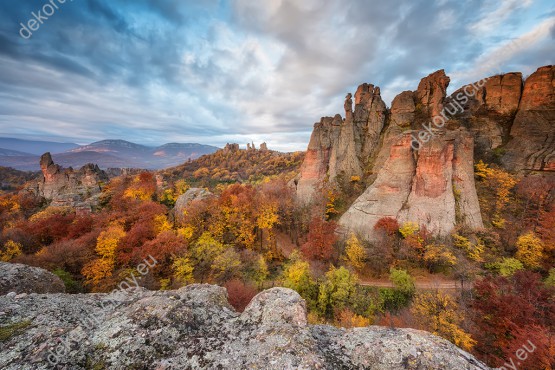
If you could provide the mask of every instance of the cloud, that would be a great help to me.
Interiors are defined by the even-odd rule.
[[[554,6],[546,10],[545,0],[537,2],[509,0],[500,5],[490,0],[477,7],[477,2],[401,0],[369,4],[365,1],[270,0],[264,3],[245,0],[220,1],[144,0],[83,0],[65,3],[28,41],[19,37],[19,22],[25,22],[41,3],[34,0],[21,0],[16,3],[0,2],[0,133],[5,136],[35,136],[83,142],[109,138],[119,138],[150,144],[178,141],[193,141],[221,146],[230,141],[267,141],[270,147],[286,150],[305,150],[313,124],[322,116],[342,113],[344,95],[364,82],[380,85],[383,99],[389,104],[395,95],[404,90],[416,88],[420,78],[438,69],[454,72],[453,85],[477,77],[486,61],[495,62],[500,68],[536,66],[552,63],[553,57],[546,40],[552,43],[555,28],[552,22]],[[521,40],[520,47],[508,53],[503,51],[512,39]],[[527,16],[518,18],[524,9]]]

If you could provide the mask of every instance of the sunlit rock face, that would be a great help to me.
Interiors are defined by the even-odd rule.
[[[43,198],[47,201],[54,207],[69,207],[79,212],[90,212],[95,208],[99,201],[98,196],[99,196],[103,185],[109,182],[108,175],[96,165],[92,164],[88,164],[76,171],[71,168],[65,169],[54,163],[50,153],[45,153],[40,160],[40,165],[42,173],[42,178],[36,183],[31,183],[24,191],[31,193],[38,197]]]
[[[526,79],[517,113],[510,131],[511,139],[506,147],[506,153],[502,159],[502,164],[509,169],[517,172],[540,171],[555,172],[555,66],[546,66],[540,68]]]
[[[358,87],[353,100],[349,93],[344,101],[345,117],[323,118],[314,128],[306,158],[296,182],[298,197],[306,202],[311,200],[316,192],[324,186],[339,188],[351,179],[360,178],[366,189],[341,218],[340,223],[345,230],[357,230],[371,240],[374,236],[373,226],[381,217],[393,217],[402,222],[409,221],[417,223],[438,235],[448,235],[457,223],[473,228],[483,227],[474,182],[474,161],[481,160],[498,163],[511,172],[524,175],[532,171],[555,172],[555,82],[553,65],[540,68],[523,82],[522,73],[514,72],[489,77],[458,89],[448,97],[446,93],[450,80],[442,69],[421,79],[416,91],[405,91],[397,95],[388,110],[380,96],[380,89],[371,84],[363,84]]]

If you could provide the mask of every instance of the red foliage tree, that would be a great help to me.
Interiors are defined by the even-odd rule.
[[[555,288],[544,285],[539,274],[526,271],[520,271],[510,278],[497,277],[485,279],[476,283],[475,288],[475,295],[471,304],[473,319],[476,325],[472,334],[478,342],[475,348],[477,355],[492,365],[499,366],[513,356],[515,351],[529,340],[537,346],[537,351],[534,356],[526,360],[526,369],[541,369],[550,368],[543,365],[546,361],[551,361],[551,366],[555,366],[553,358],[545,358],[546,354],[552,353],[555,336]]]
[[[238,279],[232,279],[224,285],[227,290],[228,294],[228,301],[238,312],[242,312],[250,302],[254,296],[259,292],[256,287],[251,284],[247,284],[242,281]]]
[[[325,221],[321,218],[316,216],[317,217],[313,217],[309,225],[309,231],[307,237],[307,242],[302,246],[301,250],[304,256],[309,259],[316,259],[324,261],[328,261],[332,258],[334,251],[334,245],[337,240],[335,232],[337,228],[337,224],[333,221]]]
[[[379,219],[377,223],[374,225],[374,230],[384,232],[386,235],[391,236],[395,235],[398,232],[399,228],[399,224],[397,220],[393,218],[389,217],[384,217],[380,219]]]

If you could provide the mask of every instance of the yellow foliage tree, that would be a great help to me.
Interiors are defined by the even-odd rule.
[[[452,267],[456,265],[457,259],[454,254],[449,251],[445,245],[440,245],[432,244],[426,246],[423,258],[424,263],[427,265],[428,270],[432,271],[437,268],[444,267]]]
[[[339,213],[336,209],[336,201],[337,195],[332,190],[328,190],[326,197],[326,208],[325,213],[327,221],[328,220]]]
[[[20,255],[21,255],[22,251],[22,245],[19,243],[15,242],[12,240],[8,240],[4,245],[2,250],[0,250],[0,261],[7,262]]]
[[[510,193],[511,191],[517,183],[517,181],[514,176],[504,170],[490,167],[481,160],[475,165],[475,174],[489,190],[495,194],[494,209],[490,211],[492,215],[492,224],[499,228],[503,228],[505,224],[505,220],[501,216],[501,211],[503,210],[510,200]],[[487,211],[491,207],[483,207]]]
[[[172,268],[174,273],[173,276],[180,284],[185,285],[189,284],[194,283],[194,279],[193,275],[194,269],[193,265],[188,257],[178,257],[173,261]]]
[[[472,349],[477,342],[459,326],[463,319],[463,315],[458,312],[458,305],[451,296],[437,292],[428,292],[416,295],[411,308],[412,313],[416,316],[423,325],[423,329],[430,331],[452,342],[458,346],[468,351]]]
[[[96,287],[103,279],[111,276],[115,266],[116,254],[117,247],[119,242],[126,234],[123,228],[120,224],[114,224],[105,231],[101,232],[97,240],[95,251],[101,257],[92,261],[85,265],[82,271],[83,276],[86,278],[86,282]]]
[[[516,244],[517,250],[515,257],[520,261],[528,268],[532,269],[541,267],[541,263],[543,258],[544,244],[533,232],[529,232],[518,237]]]
[[[452,236],[454,245],[458,248],[464,250],[468,258],[478,262],[483,262],[483,255],[485,247],[482,241],[480,239],[475,243],[473,243],[467,238],[458,234],[453,234]]]
[[[161,214],[160,215],[156,215],[154,218],[154,225],[156,234],[159,234],[163,232],[172,230],[172,226],[165,215]]]
[[[346,260],[357,270],[361,270],[365,265],[367,254],[366,250],[361,243],[357,237],[352,233],[347,241],[345,250]]]
[[[410,222],[405,222],[399,229],[400,234],[401,232],[402,237],[406,239],[408,237],[412,235],[413,235],[419,231],[419,225],[416,223],[412,222],[408,221]]]

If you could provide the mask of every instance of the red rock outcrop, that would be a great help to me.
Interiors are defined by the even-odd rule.
[[[417,104],[417,108],[424,114],[431,117],[436,116],[441,114],[443,107],[443,103],[446,96],[446,90],[449,84],[450,80],[445,74],[444,70],[442,69],[431,74],[421,80],[415,93],[415,96]]]
[[[545,66],[540,68],[523,83],[521,73],[516,72],[493,76],[463,87],[447,98],[446,91],[450,81],[443,70],[435,72],[421,80],[416,91],[406,91],[396,96],[389,111],[381,99],[379,89],[370,84],[359,85],[355,95],[353,112],[351,94],[345,100],[346,118],[327,118],[315,127],[305,162],[302,167],[297,189],[300,197],[308,200],[316,188],[324,185],[334,187],[352,176],[360,176],[367,189],[339,220],[345,229],[357,229],[369,239],[373,239],[373,226],[381,217],[394,217],[401,222],[410,221],[418,223],[437,235],[448,235],[457,223],[476,228],[483,226],[474,181],[474,158],[503,164],[506,169],[526,174],[531,171],[555,172],[555,66]]]
[[[473,137],[465,130],[445,131],[436,136],[420,150],[416,151],[411,146],[411,132],[397,136],[397,141],[390,146],[387,160],[378,173],[377,178],[340,219],[340,223],[345,229],[357,232],[372,241],[375,237],[374,226],[382,217],[393,217],[402,223],[409,221],[417,223],[436,235],[448,235],[459,222],[473,228],[483,227],[474,183],[473,170]]]
[[[522,92],[522,73],[514,72],[501,75],[492,76],[463,87],[456,91],[449,97],[448,102],[453,102],[457,99],[461,104],[449,110],[451,115],[456,115],[456,119],[464,126],[469,127],[475,136],[476,152],[480,159],[490,160],[491,151],[506,144],[509,139],[509,133],[517,112]]]
[[[309,201],[315,190],[326,180],[332,184],[350,180],[352,176],[362,176],[370,160],[379,148],[380,136],[385,126],[387,114],[387,108],[380,95],[380,88],[370,84],[361,84],[357,90],[355,97],[355,106],[353,111],[352,94],[347,95],[344,103],[345,119],[338,115],[334,117],[323,117],[319,123],[315,124],[306,155],[299,176],[296,180],[297,192],[300,198]]]
[[[511,170],[517,172],[540,171],[555,171],[555,66],[545,66],[538,69],[526,79],[515,119],[510,131],[511,139],[505,148],[506,153],[502,159],[503,166]]]
[[[105,172],[100,170],[98,166],[93,164],[88,164],[76,171],[71,168],[65,169],[54,163],[50,153],[46,153],[41,157],[40,164],[43,178],[35,187],[30,189],[35,195],[46,199],[51,202],[50,205],[56,207],[71,207],[79,211],[89,212],[96,206],[101,189],[102,184],[108,183],[109,179]]]

